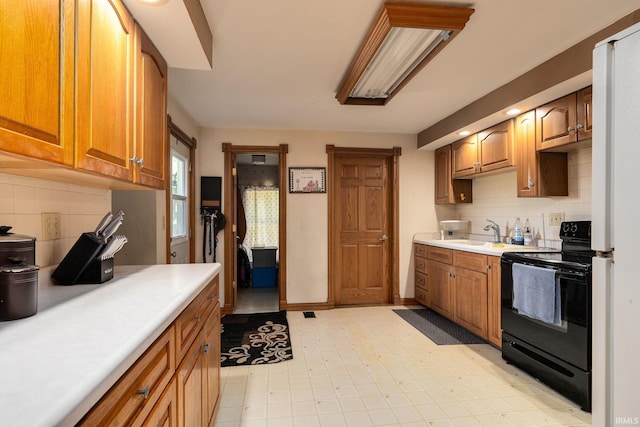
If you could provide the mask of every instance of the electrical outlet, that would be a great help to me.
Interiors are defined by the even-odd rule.
[[[565,219],[565,214],[563,213],[550,213],[549,216],[549,225],[552,226],[560,226],[561,224]]]
[[[61,238],[61,224],[60,213],[44,212],[41,214],[42,218],[42,240],[52,240]]]

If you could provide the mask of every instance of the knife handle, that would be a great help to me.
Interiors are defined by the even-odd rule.
[[[111,212],[108,212],[102,219],[98,224],[95,230],[95,232],[96,236],[100,235],[100,234],[111,220],[113,216]]]

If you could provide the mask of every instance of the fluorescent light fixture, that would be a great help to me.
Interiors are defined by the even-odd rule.
[[[137,0],[141,3],[154,6],[158,6],[166,4],[170,1],[168,0]]]
[[[514,108],[507,111],[506,112],[507,115],[516,115],[520,113],[522,111],[516,108]]]
[[[448,6],[439,6],[417,3],[403,3],[390,2],[384,3],[366,38],[356,54],[339,87],[336,97],[341,104],[372,105],[384,105],[463,29],[474,9]]]
[[[471,134],[471,132],[467,130],[463,131],[460,131],[458,134],[461,136],[467,136]]]

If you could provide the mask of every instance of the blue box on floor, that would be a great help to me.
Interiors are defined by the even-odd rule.
[[[253,287],[260,288],[271,287],[275,287],[277,283],[276,275],[276,267],[270,267],[268,268],[253,268],[252,273],[252,279]]]

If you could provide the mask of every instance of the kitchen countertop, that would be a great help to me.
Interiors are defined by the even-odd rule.
[[[0,323],[0,353],[1,357],[0,392],[0,426],[73,426],[98,401],[220,271],[220,264],[176,264],[144,266],[116,266],[114,279],[99,285],[54,286],[48,281],[53,267],[43,268],[39,274],[38,313],[31,317]]]
[[[463,243],[468,240],[451,240],[433,239],[434,233],[417,233],[414,237],[414,242],[429,245],[451,249],[460,250],[495,256],[500,256],[505,252],[559,252],[559,249],[533,246],[528,246],[505,244],[494,245],[492,242],[485,242],[473,240],[474,244]]]

